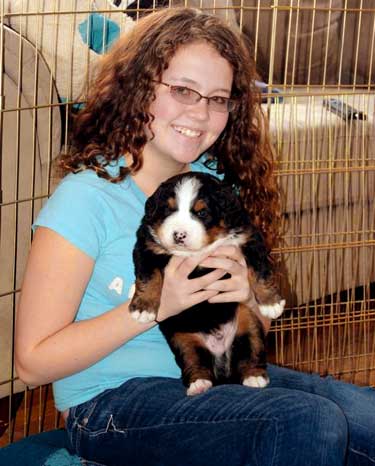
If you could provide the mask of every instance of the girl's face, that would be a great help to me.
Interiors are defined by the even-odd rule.
[[[169,87],[162,84],[156,84],[156,100],[150,105],[150,112],[155,118],[151,125],[155,137],[149,140],[144,149],[144,158],[152,157],[154,161],[180,166],[194,161],[214,143],[225,128],[228,118],[228,113],[222,113],[212,110],[208,105],[207,99],[202,99],[191,106],[177,101],[172,97]],[[211,46],[204,42],[198,42],[179,48],[162,76],[161,81],[168,84],[187,87],[194,90],[207,97],[217,96],[230,97],[233,78],[233,72],[230,64]]]

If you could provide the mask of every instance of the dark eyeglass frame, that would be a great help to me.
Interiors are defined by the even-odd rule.
[[[222,96],[214,96],[210,97],[204,96],[197,91],[186,86],[178,85],[174,85],[167,83],[161,81],[153,80],[153,82],[164,85],[169,88],[171,96],[177,101],[186,105],[193,105],[197,103],[202,99],[206,99],[208,103],[209,108],[215,112],[224,113],[231,112],[235,110],[238,106],[239,102],[237,100]],[[183,100],[178,98],[178,94],[173,93],[173,91],[178,89],[185,89],[191,93],[191,95],[196,96],[196,100],[189,103]],[[214,101],[218,98],[223,99],[226,104],[226,108],[215,107],[216,101]]]

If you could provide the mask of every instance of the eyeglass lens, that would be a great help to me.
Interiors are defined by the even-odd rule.
[[[207,100],[209,106],[213,111],[224,112],[229,112],[233,110],[235,106],[235,102],[227,97],[218,96],[206,97],[202,95],[196,91],[186,87],[169,85],[170,92],[173,98],[182,103],[189,105],[199,102],[202,98]]]

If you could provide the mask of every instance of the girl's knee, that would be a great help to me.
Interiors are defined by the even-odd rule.
[[[321,433],[322,440],[326,442],[330,442],[343,445],[347,445],[348,433],[348,423],[343,411],[337,404],[330,400],[317,395],[312,395],[314,398],[314,402],[315,406],[313,406],[311,412],[312,420],[315,420],[316,429]]]
[[[332,466],[344,464],[347,449],[348,433],[348,426],[346,418],[342,411],[334,402],[319,396],[297,391],[290,391],[279,392],[279,402],[275,403],[273,413],[270,409],[267,414],[272,414],[273,433],[272,438],[274,451],[273,456],[275,464],[286,464],[298,466],[302,465],[328,465]],[[264,451],[270,447],[270,436],[266,435],[264,430],[257,432],[258,452]],[[271,424],[267,428],[271,430]]]
[[[300,399],[296,407],[295,416],[292,416],[295,427],[299,426],[302,432],[309,434],[313,438],[320,438],[329,441],[333,441],[337,442],[341,440],[346,442],[348,434],[348,426],[346,418],[340,407],[332,401],[326,398],[317,395],[299,392]]]

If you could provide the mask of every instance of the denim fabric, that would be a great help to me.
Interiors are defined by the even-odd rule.
[[[375,464],[375,422],[373,413],[375,405],[375,391],[368,388],[361,388],[313,375],[304,374],[269,365],[271,385],[263,390],[236,385],[217,386],[198,396],[188,397],[180,380],[165,378],[136,378],[126,382],[116,389],[105,391],[91,400],[71,409],[67,422],[67,428],[73,449],[81,458],[85,466],[120,466],[124,465],[141,466],[210,466],[330,466],[343,465],[358,466]]]

